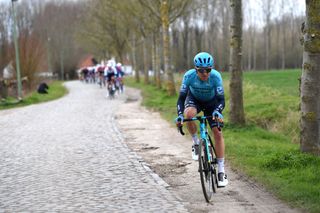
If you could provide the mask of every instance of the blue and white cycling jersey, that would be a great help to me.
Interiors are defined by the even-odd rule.
[[[191,69],[185,73],[180,90],[180,92],[184,93],[188,93],[188,89],[189,90],[195,98],[200,101],[204,101],[204,102],[212,100],[215,96],[220,95],[224,95],[223,83],[222,80],[221,76],[219,72],[213,69],[210,73],[210,75],[207,81],[202,81],[198,76],[195,69]]]
[[[191,69],[185,73],[180,90],[180,93],[177,104],[177,109],[178,115],[183,114],[185,101],[187,96],[191,94],[197,101],[211,105],[207,102],[214,102],[215,109],[211,110],[217,110],[221,113],[224,108],[225,104],[224,95],[223,82],[220,73],[212,68],[207,81],[203,81],[199,78],[195,69]]]

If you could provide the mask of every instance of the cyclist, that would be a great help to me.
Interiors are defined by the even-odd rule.
[[[105,83],[104,75],[104,71],[105,67],[102,65],[97,65],[96,70],[97,75],[99,80],[99,84],[102,89],[102,86],[106,86]]]
[[[177,104],[177,110],[178,116],[176,119],[176,124],[179,128],[183,123],[183,113],[186,118],[191,118],[201,111],[207,116],[218,116],[218,120],[222,123],[223,119],[222,112],[225,106],[225,102],[223,84],[221,76],[219,72],[213,69],[214,61],[213,57],[208,52],[201,52],[194,56],[194,64],[195,68],[187,71],[184,75]],[[214,122],[214,118],[208,121],[214,135],[215,145],[218,163],[218,187],[226,186],[228,182],[224,167],[224,151],[225,147],[222,132],[213,126]],[[187,122],[187,128],[193,139],[192,152],[192,157],[194,160],[198,160],[198,151],[199,139],[197,135],[197,127],[195,122]]]
[[[115,91],[115,80],[116,70],[114,69],[110,63],[109,62],[105,68],[104,72],[107,80],[107,87],[110,94],[113,95]]]
[[[122,68],[122,64],[121,63],[117,63],[115,69],[116,67],[116,84],[121,94],[122,92],[123,94],[123,89],[124,89],[123,85],[124,85],[123,81],[123,77],[125,73],[124,72]]]

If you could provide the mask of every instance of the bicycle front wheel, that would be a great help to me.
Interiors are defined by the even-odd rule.
[[[208,154],[206,146],[206,140],[205,142],[202,138],[200,141],[198,153],[199,155],[199,161],[198,159],[199,165],[199,170],[201,183],[204,196],[206,201],[209,202],[210,202],[212,196],[215,191],[214,182],[215,180],[212,168],[211,163],[208,162]]]

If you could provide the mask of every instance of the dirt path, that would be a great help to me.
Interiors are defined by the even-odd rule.
[[[232,171],[230,167],[226,165],[229,181],[229,185],[225,188],[219,188],[211,204],[207,204],[204,199],[201,188],[199,176],[197,170],[197,162],[193,161],[191,157],[191,138],[180,136],[172,125],[160,117],[159,113],[151,112],[140,106],[141,98],[140,94],[138,90],[128,88],[126,91],[128,97],[126,103],[122,105],[116,115],[116,119],[119,127],[125,138],[127,144],[132,149],[148,163],[151,169],[161,177],[168,185],[168,189],[175,193],[185,203],[185,207],[191,212],[235,212],[239,213],[244,212],[249,213],[284,212],[299,212],[297,209],[293,209],[279,201],[257,184],[248,180],[243,176]]]

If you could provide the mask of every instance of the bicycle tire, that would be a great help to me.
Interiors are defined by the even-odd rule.
[[[212,141],[210,136],[208,134],[208,139],[210,143],[210,145],[209,147],[212,158],[211,167],[213,178],[213,184],[212,182],[213,192],[215,193],[217,192],[218,184],[218,178],[217,161],[216,153],[213,142]]]
[[[108,88],[108,93],[109,99],[114,99],[115,97],[115,90],[111,89],[113,88]]]
[[[207,153],[205,143],[203,139],[201,139],[200,142],[198,150],[199,158],[198,157],[199,167],[200,179],[203,193],[205,198],[206,202],[210,202],[211,199],[214,192],[214,187],[215,179],[212,168],[211,164],[209,164],[207,156]]]

